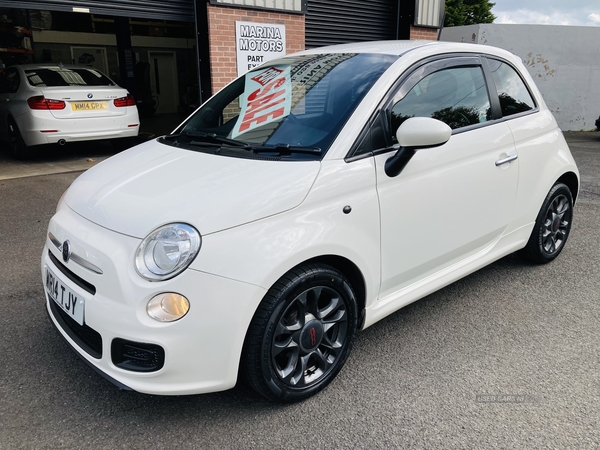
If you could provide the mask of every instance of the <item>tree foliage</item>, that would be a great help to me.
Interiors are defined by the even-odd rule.
[[[492,3],[488,0],[446,0],[445,5],[445,17],[444,26],[459,26],[486,23],[491,23],[496,19],[491,10],[495,3]]]

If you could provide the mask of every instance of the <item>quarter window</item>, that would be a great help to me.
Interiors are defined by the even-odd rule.
[[[413,117],[431,117],[442,121],[449,125],[452,129],[456,129],[485,122],[491,119],[491,111],[489,98],[483,73],[481,67],[455,67],[441,70],[433,73],[423,78],[399,101],[392,107],[391,116],[391,130],[395,142],[395,133],[399,126],[407,119]]]
[[[512,67],[507,64],[497,60],[489,59],[489,64],[496,86],[501,106],[502,116],[505,117],[527,111],[531,110],[535,108],[535,104],[523,80]]]

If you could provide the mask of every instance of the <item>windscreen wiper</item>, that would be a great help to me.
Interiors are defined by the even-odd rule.
[[[250,150],[256,153],[265,152],[274,152],[280,154],[288,154],[297,153],[319,155],[321,154],[321,149],[317,147],[303,146],[297,146],[286,144],[275,144],[277,145],[269,146],[266,145],[262,146],[257,146],[251,145],[249,149]]]
[[[250,148],[250,145],[245,142],[220,136],[214,133],[210,133],[194,131],[186,131],[176,134],[171,134],[164,137],[167,138],[173,138],[184,137],[199,138],[204,139],[211,142],[219,144],[226,144],[230,146],[238,147],[243,148]],[[194,140],[190,144],[194,145]]]
[[[283,143],[272,145],[254,145],[241,141],[220,136],[214,133],[209,133],[194,131],[189,131],[176,134],[172,134],[164,136],[166,138],[188,137],[205,139],[205,141],[197,141],[193,140],[188,144],[200,146],[211,146],[215,144],[221,144],[236,150],[250,151],[256,153],[276,153],[280,155],[287,155],[295,153],[307,154],[311,154],[316,156],[321,154],[321,149],[317,147],[303,146],[296,146]]]

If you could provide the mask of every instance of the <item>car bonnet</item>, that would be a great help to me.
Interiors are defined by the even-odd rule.
[[[221,156],[179,149],[151,141],[124,152],[106,160],[86,172],[76,179],[65,195],[64,202],[74,211],[89,220],[105,228],[134,237],[143,238],[152,230],[164,224],[179,222],[191,224],[203,235],[220,231],[286,211],[299,205],[307,195],[319,171],[320,161],[268,161]]]

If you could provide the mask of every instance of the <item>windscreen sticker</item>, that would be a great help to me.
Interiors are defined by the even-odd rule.
[[[242,104],[240,113],[231,136],[235,138],[240,135],[269,123],[280,120],[290,114],[292,93],[291,88],[291,74],[289,65],[273,66],[259,72],[248,73],[245,77],[245,90],[241,97]]]

